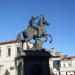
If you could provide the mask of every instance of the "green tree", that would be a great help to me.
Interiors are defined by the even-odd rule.
[[[7,69],[4,75],[10,75],[10,73]]]

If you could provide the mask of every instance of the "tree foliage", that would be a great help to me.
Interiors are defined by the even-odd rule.
[[[4,75],[10,75],[10,72],[7,70],[6,70]]]

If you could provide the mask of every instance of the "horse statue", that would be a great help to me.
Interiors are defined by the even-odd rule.
[[[17,40],[16,38],[17,42],[19,42],[21,44],[21,48],[23,51],[23,45],[25,41],[28,47],[28,42],[30,42],[30,40],[34,39],[32,40],[36,40],[35,41],[32,48],[30,49],[34,50],[39,49],[39,51],[42,47],[43,42],[46,42],[49,36],[50,38],[50,42],[49,40],[50,44],[52,42],[52,38],[51,34],[47,34],[49,33],[45,30],[45,26],[48,26],[50,24],[46,21],[48,20],[45,20],[45,18],[43,16],[35,17],[32,16],[31,20],[29,22],[28,28],[25,30],[21,32],[17,35]],[[35,20],[38,19],[37,23],[35,23]],[[46,38],[45,39],[45,40],[42,39]]]

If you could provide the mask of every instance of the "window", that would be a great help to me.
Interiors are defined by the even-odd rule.
[[[0,72],[1,74],[1,69],[3,66],[4,65],[0,65]]]
[[[74,73],[75,75],[75,70]]]
[[[69,67],[73,66],[72,65],[72,63],[69,63]]]
[[[66,67],[65,63],[64,62],[63,67]]]
[[[8,48],[7,55],[7,56],[11,56],[11,48]]]
[[[60,60],[54,60],[53,63],[53,68],[55,68],[59,70],[60,66]]]
[[[17,47],[17,53],[20,53],[20,47]]]
[[[1,56],[1,47],[0,49],[0,58]]]
[[[1,72],[1,64],[0,66],[0,74]]]

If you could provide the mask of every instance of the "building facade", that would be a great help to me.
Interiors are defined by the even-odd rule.
[[[0,75],[5,75],[6,72],[9,72],[10,75],[17,75],[15,63],[15,58],[20,51],[20,48],[18,43],[14,40],[13,41],[9,41],[0,43]],[[66,56],[64,56],[63,53],[59,52],[57,52],[57,50],[53,48],[49,49],[48,51],[52,54],[53,58],[52,56],[49,60],[50,71],[52,72],[52,75],[75,75],[75,56],[70,56],[72,57]],[[24,43],[24,47],[25,51],[27,47],[26,44],[27,43]],[[32,46],[32,44],[28,44],[30,45],[31,48]]]
[[[51,60],[49,61],[50,65],[50,68],[52,72],[52,74],[57,75],[75,75],[75,56],[64,56],[64,54],[59,52],[57,52],[57,50],[52,48],[50,51],[50,53],[51,53],[53,57],[49,59]]]
[[[20,48],[18,43],[14,40],[13,41],[9,41],[0,43],[0,75],[3,75],[7,72],[9,72],[10,75],[17,75],[16,72],[15,62],[15,58],[20,51]],[[25,42],[24,45],[23,49],[26,50],[27,47]],[[29,44],[30,47],[32,47],[32,44]]]
[[[20,48],[18,43],[14,40],[13,41],[9,41],[0,43],[0,75],[4,75],[6,72],[7,70],[10,74],[11,75],[17,75],[15,63],[15,58],[20,51]],[[57,68],[59,67],[53,65],[57,65],[55,64],[59,63],[60,58],[59,57],[57,58],[52,58],[49,60],[50,68],[50,72],[52,69],[52,73],[53,71],[56,75],[58,72]],[[50,52],[54,57],[55,55],[58,56],[60,55],[54,51],[56,50],[52,48],[50,51]],[[26,43],[24,43],[24,49],[26,49],[27,45],[26,47]],[[29,46],[32,47],[32,45]]]
[[[75,75],[75,56],[64,56],[61,60],[61,66],[60,71],[61,75]]]
[[[58,51],[54,48],[52,48],[51,47],[50,52],[52,56],[49,60],[50,71],[52,74],[53,75],[60,75],[59,71],[61,63],[60,64],[61,60],[60,62],[62,55],[63,57],[63,53],[59,52],[56,52]]]
[[[4,42],[0,43],[0,75],[4,75],[7,70],[10,74],[11,75],[16,75],[15,62],[15,58],[18,52],[19,52],[19,48],[17,43],[15,42],[17,41],[7,41],[9,42]]]

